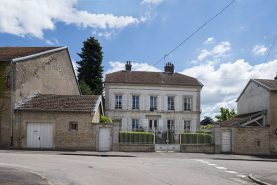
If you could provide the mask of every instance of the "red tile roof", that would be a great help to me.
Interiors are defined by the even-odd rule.
[[[277,80],[262,79],[254,79],[254,80],[263,85],[271,90],[275,90],[273,91],[277,90]]]
[[[262,111],[257,111],[259,112],[254,112],[245,114],[237,115],[237,116],[223,122],[222,122],[221,126],[230,126],[232,124],[242,120],[258,113]]]
[[[194,86],[203,86],[196,78],[190,77],[179,73],[169,74],[162,72],[155,72],[135,71],[130,71],[128,72],[124,70],[112,73],[106,75],[105,83],[122,83],[151,84],[175,85]]]
[[[60,47],[0,47],[0,60],[9,60],[13,59],[27,56],[39,53],[50,50],[55,49]]]
[[[17,106],[16,110],[22,110],[53,111],[63,111],[84,112],[90,112],[94,111],[95,107],[99,105],[98,103],[99,97],[102,95],[66,95],[46,94],[37,94],[25,102]]]

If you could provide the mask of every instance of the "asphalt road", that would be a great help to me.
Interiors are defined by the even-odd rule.
[[[203,154],[169,153],[142,153],[134,157],[104,157],[77,155],[64,155],[60,152],[36,152],[28,151],[26,152],[0,151],[0,167],[5,168],[17,168],[32,171],[41,174],[49,179],[55,184],[115,184],[166,184],[219,185],[226,184],[230,185],[241,184],[255,184],[246,177],[249,173],[263,172],[268,173],[277,171],[277,162],[258,161],[224,160],[214,160],[208,155]],[[131,153],[129,155],[135,155]]]

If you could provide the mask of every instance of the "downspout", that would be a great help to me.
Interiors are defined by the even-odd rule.
[[[21,115],[19,111],[17,111],[19,116],[18,120],[19,124],[18,129],[18,148],[20,148],[20,133],[21,119]]]
[[[11,147],[13,147],[13,88],[14,74],[14,69],[13,62],[11,59],[12,73],[12,78],[11,93]]]

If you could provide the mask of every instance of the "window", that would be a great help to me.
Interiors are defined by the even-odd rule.
[[[78,131],[78,122],[70,122],[69,125],[69,131]]]
[[[261,141],[257,140],[256,143],[256,147],[260,147],[261,145]]]
[[[184,121],[184,130],[185,132],[189,132],[190,130],[190,121]]]
[[[150,109],[153,108],[151,109],[157,110],[157,97],[152,97],[151,95],[150,100]]]
[[[187,110],[191,111],[191,98],[184,98],[184,111],[189,111]]]
[[[122,96],[120,95],[116,95],[115,98],[115,109],[122,109]]]
[[[168,97],[168,110],[174,110],[174,97]]]
[[[154,127],[156,131],[157,129],[157,120],[149,120],[149,128],[150,130],[154,130]]]
[[[139,120],[137,119],[132,119],[132,131],[136,131],[139,127]]]
[[[168,120],[167,123],[167,128],[173,130],[174,132],[174,120]]]
[[[139,109],[139,96],[133,96],[133,104],[132,109]]]

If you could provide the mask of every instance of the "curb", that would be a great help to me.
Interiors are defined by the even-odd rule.
[[[246,161],[251,161],[266,162],[277,162],[277,160],[269,160],[255,159],[238,159],[240,158],[236,159],[232,159],[234,158],[229,159],[225,158],[227,159],[221,158],[211,158],[211,160],[231,160]]]
[[[51,181],[51,180],[41,174],[31,171],[22,169],[18,169],[21,170],[26,171],[34,174],[39,176],[43,179],[49,184],[47,185],[54,185]]]
[[[253,176],[253,174],[249,174],[248,177],[252,180],[258,184],[265,185],[271,185],[271,184],[263,182]]]

